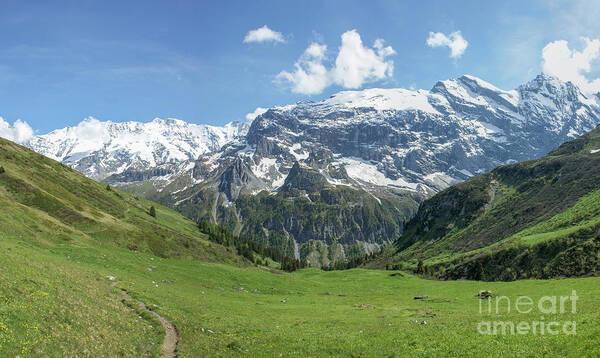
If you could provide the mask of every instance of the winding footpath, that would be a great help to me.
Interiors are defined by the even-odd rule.
[[[123,296],[122,302],[137,302],[140,308],[147,311],[157,319],[161,324],[165,331],[165,337],[162,346],[162,358],[177,358],[177,345],[179,341],[178,333],[176,327],[164,317],[159,314],[146,305],[144,302],[136,300],[128,293],[126,289],[120,287],[120,290]],[[111,285],[114,287],[120,282],[115,282]]]

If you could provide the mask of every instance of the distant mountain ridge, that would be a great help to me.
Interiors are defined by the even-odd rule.
[[[233,151],[242,157],[250,153],[254,162],[253,172],[262,173],[263,181],[272,189],[276,189],[283,181],[294,161],[307,162],[312,153],[331,153],[330,163],[343,166],[351,178],[367,186],[392,186],[425,192],[446,187],[450,184],[509,162],[521,161],[544,155],[558,144],[592,130],[598,122],[600,112],[597,97],[586,97],[574,84],[562,82],[550,76],[542,75],[513,91],[503,91],[473,76],[464,76],[458,79],[438,82],[431,91],[412,91],[401,89],[373,89],[341,92],[323,101],[272,108],[254,121],[246,138],[247,146]],[[211,155],[216,161],[226,150]]]
[[[402,233],[404,220],[411,217],[422,200],[454,184],[502,165],[541,157],[560,144],[592,130],[600,121],[600,101],[597,95],[585,95],[574,85],[547,75],[541,75],[514,90],[505,91],[473,76],[466,75],[459,78],[437,82],[431,90],[373,89],[340,92],[320,102],[306,102],[271,108],[254,120],[249,128],[242,126],[225,140],[188,155],[195,158],[152,166],[151,160],[131,164],[121,172],[116,170],[121,155],[132,158],[127,150],[114,152],[113,174],[102,179],[173,207],[193,219],[209,220],[224,225],[234,232],[244,234],[280,247],[318,266],[329,265],[344,259],[355,249],[370,250],[382,243],[392,241]],[[66,163],[85,173],[94,169],[102,155],[91,155]],[[160,157],[164,151],[159,144],[153,155]]]
[[[192,124],[176,119],[163,119],[157,118],[150,122],[102,122],[90,117],[75,126],[56,130],[44,135],[34,136],[24,144],[37,152],[68,165],[89,177],[98,180],[103,180],[110,176],[131,172],[143,172],[150,173],[150,177],[155,177],[152,172],[163,176],[174,173],[180,164],[197,158],[204,153],[214,151],[244,135],[249,127],[248,123],[232,122],[222,127]]]

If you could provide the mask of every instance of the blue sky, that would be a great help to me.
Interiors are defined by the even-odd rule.
[[[480,77],[504,89],[510,89],[533,78],[544,69],[595,90],[600,44],[600,6],[581,1],[184,1],[49,1],[30,2],[3,0],[0,4],[0,116],[10,123],[18,119],[25,121],[38,133],[76,124],[88,116],[111,121],[149,121],[156,117],[175,117],[189,122],[221,125],[233,120],[242,120],[256,108],[325,98],[344,88],[397,87],[430,89],[438,80],[456,77],[466,73]],[[367,58],[354,57],[351,50],[340,53],[342,34],[358,35]],[[279,41],[243,42],[249,31],[265,26],[280,34]],[[308,86],[296,86],[295,63],[307,72],[312,65],[325,72],[309,78]],[[443,45],[456,31],[468,45],[461,54],[451,57],[451,48]],[[440,34],[437,48],[426,44],[431,32]],[[347,73],[359,73],[357,81],[348,81]],[[383,40],[379,49],[373,45],[378,38]],[[338,59],[350,67],[335,66]],[[541,57],[545,46],[547,59]]]

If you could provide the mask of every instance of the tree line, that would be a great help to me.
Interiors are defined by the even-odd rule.
[[[238,254],[243,257],[256,264],[268,266],[267,257],[279,263],[282,270],[289,272],[308,267],[306,259],[301,261],[288,255],[280,248],[275,248],[248,237],[235,235],[221,225],[212,223],[207,220],[199,220],[198,227],[200,231],[208,236],[209,240],[221,245],[235,248]],[[330,265],[321,267],[322,270],[329,271],[350,269],[360,267],[381,255],[384,250],[381,249],[370,253],[356,254],[346,260],[334,262]]]
[[[263,260],[255,255],[256,254],[264,258],[270,258],[274,261],[279,262],[282,270],[290,272],[305,267],[298,259],[287,256],[283,251],[275,249],[261,243],[242,236],[238,236],[234,235],[225,228],[219,225],[211,223],[206,220],[201,220],[197,223],[200,231],[208,236],[209,240],[221,245],[235,248],[238,254],[243,257],[256,264],[260,264],[267,265],[267,259]]]
[[[341,270],[345,270],[360,267],[369,262],[375,259],[381,255],[383,251],[381,248],[380,250],[371,252],[370,254],[364,253],[363,255],[355,256],[351,257],[344,261],[338,261],[327,266],[323,266],[321,269],[325,271]]]

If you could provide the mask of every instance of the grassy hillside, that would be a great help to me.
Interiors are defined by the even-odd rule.
[[[308,269],[289,274],[278,272],[262,266],[241,266],[242,261],[226,248],[207,241],[194,224],[166,208],[156,205],[156,219],[148,214],[151,203],[91,181],[55,162],[41,157],[10,142],[0,141],[0,225],[0,357],[158,357],[164,334],[159,322],[145,311],[123,302],[122,289],[175,324],[179,333],[178,356],[183,357],[363,357],[491,356],[521,355],[528,356],[594,356],[600,354],[597,343],[600,296],[599,278],[552,281],[527,280],[513,283],[449,282],[427,281],[409,275],[360,269],[331,272]],[[523,295],[538,299],[544,295],[568,295],[575,289],[580,296],[576,314],[545,315],[545,320],[577,321],[577,335],[540,336],[528,335],[487,336],[477,333],[477,322],[498,319],[520,321],[540,320],[538,311],[520,315],[503,309],[497,314],[479,314],[479,301],[475,296],[480,290],[490,290],[513,300]],[[416,295],[428,295],[426,300],[413,300]]]
[[[193,222],[171,210],[151,202],[120,191],[89,179],[74,170],[0,137],[0,205],[2,212],[0,219],[0,233],[9,237],[16,237],[35,245],[49,247],[65,244],[76,246],[92,245],[96,246],[115,245],[135,251],[151,253],[160,257],[190,257],[216,261],[239,262],[239,258],[218,245],[210,243]],[[154,218],[149,212],[153,205],[157,213]]]
[[[119,246],[127,251],[144,253],[158,257],[173,257],[242,264],[243,260],[229,250],[208,241],[193,223],[172,210],[119,191],[88,179],[67,167],[13,143],[0,138],[0,356],[37,355],[68,356],[70,352],[79,352],[75,355],[94,355],[90,352],[101,352],[106,356],[115,356],[122,353],[131,356],[154,356],[158,350],[148,342],[155,341],[160,346],[162,331],[149,328],[144,320],[137,320],[119,300],[111,287],[99,281],[103,279],[96,270],[82,265],[73,257],[55,254],[58,249],[84,250],[94,247],[100,260]],[[119,342],[125,334],[129,338],[125,345]],[[156,217],[150,216],[151,206],[155,207]]]
[[[531,277],[579,276],[597,273],[600,269],[600,150],[600,128],[572,141],[564,144],[541,159],[497,168],[491,172],[468,180],[444,191],[423,203],[397,243],[398,254],[381,262],[406,262],[414,267],[416,260],[423,260],[431,275],[443,278],[482,278],[508,280]]]

